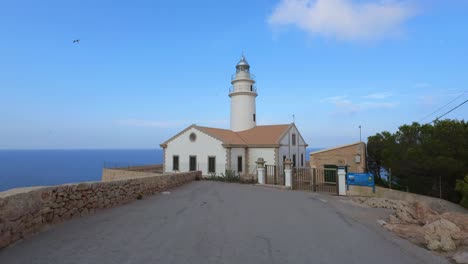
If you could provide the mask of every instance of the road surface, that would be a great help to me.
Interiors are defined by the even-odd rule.
[[[191,183],[173,190],[168,194],[162,194],[144,198],[123,206],[99,211],[95,214],[53,226],[48,230],[0,251],[0,263],[61,263],[202,263],[377,263],[381,264],[408,263],[447,263],[445,259],[397,237],[380,227],[375,221],[390,213],[385,210],[355,207],[339,200],[347,199],[325,194],[274,189],[256,186],[203,181]]]

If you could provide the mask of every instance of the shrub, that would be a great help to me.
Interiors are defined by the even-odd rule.
[[[255,183],[255,180],[253,179],[249,180],[245,179],[242,179],[238,173],[236,176],[236,172],[232,170],[226,170],[225,173],[221,173],[221,176],[217,176],[215,175],[217,174],[213,173],[208,177],[204,178],[207,180],[225,182],[231,182],[244,183],[248,184]]]
[[[462,196],[460,203],[463,207],[468,208],[468,175],[467,175],[463,178],[465,179],[457,180],[455,190],[459,192]]]
[[[225,174],[221,174],[221,175],[225,180],[227,182],[240,182],[240,175],[236,175],[234,170],[227,170],[226,169]]]

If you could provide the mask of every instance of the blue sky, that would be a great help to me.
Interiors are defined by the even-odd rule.
[[[230,77],[243,49],[257,79],[257,119],[259,124],[291,123],[294,113],[297,126],[311,147],[329,147],[359,141],[358,125],[362,125],[363,138],[384,130],[394,131],[402,124],[419,121],[458,96],[457,100],[421,122],[429,122],[468,98],[468,3],[464,1],[371,1],[345,0],[173,1],[8,1],[2,0],[0,12],[0,149],[122,148],[156,148],[162,142],[190,124],[229,128],[229,96]],[[468,105],[465,104],[445,117],[463,119],[468,118]],[[72,44],[73,39],[81,39],[79,44]]]

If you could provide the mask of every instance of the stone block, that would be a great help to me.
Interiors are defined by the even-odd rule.
[[[78,184],[76,191],[77,190],[78,191],[88,190],[90,187],[91,186],[87,183],[82,183]]]

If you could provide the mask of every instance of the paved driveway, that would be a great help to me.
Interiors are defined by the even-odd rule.
[[[94,215],[72,220],[52,227],[47,231],[0,251],[0,263],[192,263],[377,263],[446,263],[444,259],[394,236],[377,225],[375,220],[387,211],[355,207],[338,200],[342,198],[321,194],[281,190],[247,185],[217,183],[202,181],[189,184],[173,190],[170,194],[153,196],[116,208],[103,210]]]

